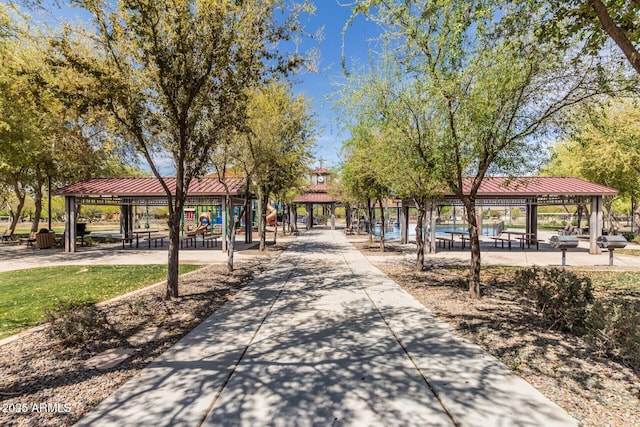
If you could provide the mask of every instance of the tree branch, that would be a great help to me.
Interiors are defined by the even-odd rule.
[[[616,24],[611,17],[607,9],[607,6],[600,0],[588,0],[591,6],[595,12],[601,24],[603,29],[614,41],[620,48],[637,73],[640,74],[640,55],[638,51],[626,35]],[[638,0],[634,2],[640,3]]]

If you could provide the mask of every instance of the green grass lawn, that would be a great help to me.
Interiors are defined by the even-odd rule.
[[[125,265],[103,266],[67,266],[38,268],[0,273],[0,339],[14,334],[20,331],[39,324],[43,321],[46,310],[56,307],[60,303],[68,303],[87,304],[100,302],[152,284],[166,279],[167,269],[166,265]],[[180,265],[180,274],[199,269],[198,265]]]

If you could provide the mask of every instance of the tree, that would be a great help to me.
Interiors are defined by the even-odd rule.
[[[553,148],[552,160],[544,169],[544,173],[575,176],[619,190],[619,197],[627,197],[635,201],[640,201],[640,138],[640,109],[634,100],[626,99],[618,99],[602,105],[587,105],[574,111],[571,129],[566,139],[558,142]],[[613,198],[607,198],[604,203],[609,219],[610,232],[614,231],[615,220],[612,208]],[[635,209],[635,215],[640,217],[640,204]],[[640,226],[640,221],[634,221],[635,226]]]
[[[442,182],[438,180],[437,161],[435,154],[436,143],[431,124],[433,110],[421,87],[421,82],[403,79],[401,69],[394,63],[393,58],[382,58],[378,68],[363,76],[351,76],[342,100],[344,106],[343,117],[355,111],[357,115],[366,116],[366,128],[375,129],[381,136],[377,144],[362,148],[377,160],[367,158],[365,164],[384,188],[383,193],[406,200],[413,200],[418,210],[416,229],[416,243],[417,253],[416,270],[422,270],[425,262],[425,249],[430,250],[433,245],[425,245],[424,233],[427,229],[424,223],[429,206],[428,201],[441,192],[443,188]],[[431,230],[429,241],[433,239],[435,230]]]
[[[360,1],[355,11],[380,24],[385,30],[384,36],[406,47],[394,52],[397,63],[403,65],[406,78],[421,80],[426,97],[434,108],[432,124],[437,145],[437,156],[441,178],[466,208],[471,250],[471,268],[469,280],[469,294],[475,298],[480,297],[480,251],[476,207],[477,192],[485,176],[497,173],[514,175],[531,169],[532,163],[538,160],[539,140],[551,118],[564,109],[595,95],[599,87],[597,79],[604,71],[597,72],[589,63],[578,59],[570,63],[551,45],[537,43],[529,30],[532,24],[512,15],[516,9],[509,7],[509,2],[479,1],[469,2],[416,0],[412,1],[388,0]],[[502,22],[518,26],[519,31],[506,37]]]
[[[12,37],[4,41],[0,54],[2,61],[0,68],[0,138],[1,154],[0,179],[13,188],[16,202],[11,229],[15,228],[27,195],[32,197],[35,205],[31,231],[37,231],[42,214],[44,191],[48,183],[58,184],[99,175],[108,175],[115,170],[122,171],[125,157],[115,152],[104,131],[104,117],[86,114],[82,118],[62,95],[59,86],[74,85],[81,76],[68,72],[53,72],[45,60],[48,48],[41,41],[38,30],[28,33],[21,28],[27,24],[21,24]]]
[[[12,222],[9,229],[14,232],[23,208],[29,188],[34,188],[36,204],[36,228],[41,209],[41,192],[42,174],[50,170],[51,160],[51,151],[46,148],[45,140],[49,137],[51,121],[46,113],[49,102],[46,96],[42,96],[33,77],[33,70],[43,63],[39,59],[42,55],[31,46],[17,39],[7,40],[0,51],[2,62],[0,69],[0,181],[11,187],[17,203],[12,210]]]
[[[380,251],[384,253],[384,217],[383,200],[389,196],[390,191],[382,175],[379,171],[382,158],[379,154],[385,142],[380,130],[373,121],[360,110],[358,115],[350,126],[351,137],[343,142],[343,149],[345,160],[342,166],[342,185],[346,198],[365,206],[367,215],[369,242],[373,242],[374,208],[377,202],[381,209]]]
[[[293,13],[283,17],[276,15],[283,2],[279,0],[263,0],[252,2],[240,2],[229,0],[183,0],[172,2],[159,2],[151,0],[123,1],[113,12],[107,13],[105,3],[97,0],[85,0],[77,2],[92,14],[97,33],[75,41],[69,32],[56,41],[61,62],[94,79],[91,89],[86,88],[83,98],[91,108],[105,108],[113,117],[122,140],[129,142],[144,156],[153,174],[160,182],[167,196],[169,238],[167,298],[178,296],[178,263],[180,220],[190,182],[203,175],[210,164],[213,147],[244,120],[243,112],[247,97],[247,88],[253,87],[272,74],[287,72],[300,64],[299,56],[288,58],[278,54],[278,44],[289,37],[295,27],[297,15]],[[174,189],[163,178],[158,166],[158,153],[167,153],[171,156],[176,177]]]
[[[555,40],[561,45],[566,45],[566,40],[576,36],[584,42],[585,49],[591,53],[598,53],[606,44],[607,38],[611,38],[620,49],[629,63],[634,69],[636,73],[640,74],[640,23],[638,19],[640,12],[640,2],[636,0],[614,0],[610,1],[596,0],[549,0],[542,2],[533,2],[545,12],[538,18],[542,18],[539,36],[547,40]]]
[[[247,130],[240,134],[239,142],[241,146],[240,155],[237,161],[241,163],[247,178],[258,195],[260,219],[259,227],[260,243],[260,251],[266,250],[266,208],[271,196],[279,196],[294,188],[300,188],[302,184],[301,180],[306,170],[306,166],[311,157],[311,150],[315,142],[314,129],[315,123],[309,112],[309,102],[302,96],[294,96],[288,86],[282,83],[275,83],[255,89],[251,94],[247,110]]]

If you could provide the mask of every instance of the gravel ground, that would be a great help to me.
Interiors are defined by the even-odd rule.
[[[15,341],[0,347],[0,426],[69,426],[170,347],[227,301],[233,299],[236,293],[267,267],[284,248],[283,244],[270,247],[267,254],[236,262],[234,274],[227,274],[225,265],[211,265],[181,277],[179,286],[181,297],[170,301],[164,300],[165,284],[161,284],[129,296],[99,305],[98,311],[108,322],[108,330],[97,331],[81,346],[63,347],[43,331],[30,333]],[[159,338],[146,344],[134,346],[135,352],[125,361],[113,368],[102,371],[85,367],[84,362],[104,350],[119,347],[132,347],[125,339],[149,326],[157,326],[168,332]],[[242,254],[257,254],[254,249]]]
[[[583,340],[572,335],[550,330],[542,323],[540,317],[530,310],[516,294],[508,290],[512,273],[504,273],[482,278],[484,283],[482,300],[474,300],[468,297],[465,281],[466,265],[438,258],[428,271],[414,272],[414,258],[393,247],[383,256],[376,250],[360,243],[359,248],[379,268],[392,278],[441,319],[453,326],[458,332],[501,360],[507,367],[521,376],[578,420],[582,426],[640,426],[640,380],[639,373],[613,360],[594,354]]]

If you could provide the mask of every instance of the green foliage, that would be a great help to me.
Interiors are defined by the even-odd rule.
[[[640,370],[640,310],[637,302],[620,299],[609,301],[603,301],[597,300],[592,306],[586,322],[586,340],[597,350],[604,354],[621,359],[633,366],[636,370]]]
[[[620,191],[621,196],[639,198],[640,176],[637,169],[640,164],[640,127],[640,107],[634,99],[617,99],[601,105],[587,105],[575,109],[570,116],[572,123],[568,138],[557,142],[553,147],[551,162],[542,170],[545,174],[561,176],[575,176],[586,180],[615,188]],[[609,164],[616,167],[603,167],[603,159]]]
[[[45,331],[47,335],[51,340],[56,341],[64,347],[72,347],[91,348],[96,342],[119,338],[117,331],[111,327],[104,313],[93,305],[79,304],[63,302],[59,302],[57,306],[46,311],[45,318],[47,325]]]
[[[636,239],[636,235],[632,232],[623,232],[622,235],[627,241],[631,242],[635,240]]]
[[[578,277],[575,273],[555,268],[546,269],[535,267],[516,271],[515,284],[522,293],[531,300],[537,310],[551,328],[571,331],[575,333],[581,333],[585,328],[589,305],[594,301],[591,278],[585,277]]]

